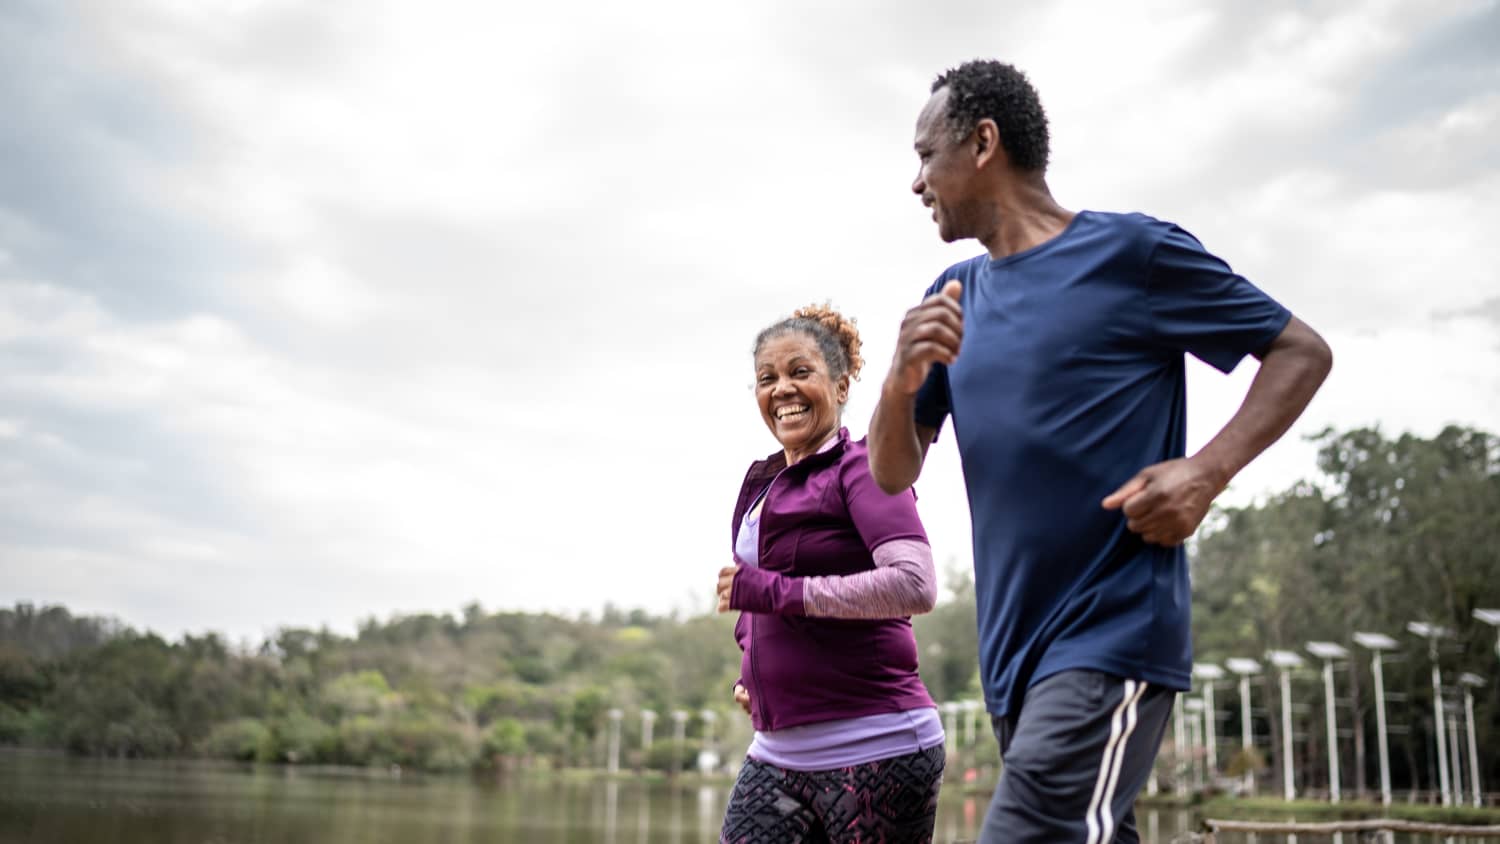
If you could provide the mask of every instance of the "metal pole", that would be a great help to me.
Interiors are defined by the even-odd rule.
[[[1386,806],[1391,805],[1392,800],[1390,778],[1390,771],[1383,680],[1381,651],[1375,650],[1372,662],[1372,671],[1376,686],[1377,722],[1382,802]]]
[[[1184,721],[1184,709],[1182,696],[1178,695],[1174,701],[1174,791],[1179,796],[1186,796],[1188,792],[1187,777],[1187,768],[1184,762],[1186,741],[1186,727]]]
[[[1323,671],[1325,694],[1329,753],[1330,788],[1330,802],[1336,804],[1340,802],[1340,777],[1336,719],[1334,695],[1333,664],[1331,660],[1325,660]]]
[[[1205,710],[1205,739],[1210,783],[1217,772],[1216,731],[1213,686],[1212,680],[1208,680],[1205,684],[1203,694]]]
[[[1245,757],[1247,768],[1244,777],[1244,784],[1247,792],[1253,792],[1254,786],[1254,776],[1253,767],[1250,763],[1252,756],[1250,752],[1253,748],[1253,736],[1251,720],[1250,695],[1250,680],[1248,674],[1241,674],[1239,689],[1241,699],[1242,747],[1247,751]]]
[[[1462,802],[1463,786],[1462,763],[1456,718],[1456,713],[1450,713],[1448,720],[1448,735],[1450,747],[1450,759],[1452,766],[1453,804],[1457,805]]]
[[[681,765],[681,754],[685,741],[685,727],[688,713],[681,710],[674,710],[671,714],[674,724],[674,742],[672,750],[673,777],[680,773]]]
[[[1291,670],[1283,668],[1280,675],[1280,684],[1282,711],[1282,752],[1284,787],[1284,796],[1286,801],[1295,800],[1295,783],[1294,779],[1292,721],[1289,674]]]
[[[654,722],[657,717],[657,713],[652,710],[645,709],[641,711],[642,721],[642,750],[648,752],[653,744]]]
[[[1190,724],[1195,748],[1200,746],[1204,735],[1204,720],[1201,712],[1191,717]],[[1204,787],[1204,770],[1200,755],[1195,750],[1193,765],[1194,772],[1195,790],[1201,794]]]
[[[1464,697],[1464,702],[1467,730],[1467,739],[1470,762],[1471,780],[1474,807],[1478,808],[1482,807],[1482,797],[1473,710],[1473,698],[1471,689],[1465,686]]]
[[[1447,752],[1442,701],[1442,691],[1436,639],[1429,638],[1430,658],[1432,662],[1431,676],[1434,696],[1433,702],[1435,722],[1434,732],[1438,758],[1439,781],[1442,806],[1452,806],[1449,781]]]
[[[609,723],[608,744],[608,773],[613,774],[618,773],[619,767],[622,709],[609,709],[608,714]]]

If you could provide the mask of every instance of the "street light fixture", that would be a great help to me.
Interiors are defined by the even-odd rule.
[[[1397,645],[1395,640],[1384,634],[1369,632],[1357,632],[1352,635],[1356,643],[1372,652],[1372,671],[1376,688],[1376,706],[1379,760],[1380,764],[1382,803],[1387,806],[1391,805],[1390,769],[1382,667],[1382,652],[1395,649]]]
[[[1438,753],[1439,781],[1442,805],[1449,806],[1453,803],[1449,784],[1447,750],[1444,732],[1445,732],[1440,669],[1438,659],[1437,640],[1451,635],[1447,629],[1440,626],[1424,622],[1409,622],[1406,630],[1416,635],[1427,639],[1432,670],[1433,700],[1435,723],[1434,735]]]
[[[1497,628],[1497,640],[1495,648],[1497,658],[1500,658],[1500,609],[1484,609],[1482,608],[1473,610],[1472,616],[1477,620]]]
[[[1348,650],[1342,646],[1331,642],[1312,641],[1306,644],[1307,651],[1323,661],[1323,671],[1329,752],[1330,803],[1340,803],[1340,777],[1333,672],[1333,661],[1347,658]]]
[[[1216,664],[1202,663],[1194,663],[1192,671],[1193,675],[1203,681],[1203,700],[1206,713],[1205,720],[1205,739],[1210,782],[1216,776],[1217,768],[1216,735],[1216,719],[1214,701],[1214,681],[1223,678],[1225,670]]]
[[[1473,799],[1473,805],[1477,808],[1482,807],[1482,796],[1473,709],[1473,689],[1484,685],[1485,681],[1481,676],[1471,673],[1463,673],[1458,680],[1464,691],[1464,710],[1467,727],[1467,740],[1470,764]]]
[[[1225,664],[1228,669],[1239,676],[1239,690],[1241,701],[1242,746],[1245,750],[1246,771],[1244,777],[1244,784],[1247,792],[1254,793],[1254,770],[1250,762],[1253,757],[1253,731],[1251,721],[1250,690],[1250,676],[1260,673],[1262,667],[1256,660],[1245,658],[1229,658]]]
[[[1272,650],[1267,653],[1267,659],[1280,669],[1279,676],[1281,698],[1282,720],[1282,754],[1284,793],[1285,800],[1292,801],[1295,797],[1295,784],[1294,779],[1292,722],[1289,678],[1292,670],[1300,667],[1303,663],[1301,656],[1294,652],[1282,650]]]

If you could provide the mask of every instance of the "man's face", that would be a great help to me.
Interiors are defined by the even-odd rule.
[[[935,91],[918,117],[914,145],[920,164],[919,172],[911,188],[933,212],[933,219],[938,225],[940,238],[947,243],[972,236],[974,204],[970,197],[977,169],[968,139],[956,140],[946,118],[949,90],[945,87]]]

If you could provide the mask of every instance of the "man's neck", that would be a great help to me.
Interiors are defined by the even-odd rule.
[[[1060,206],[1052,197],[1044,179],[1037,177],[1010,182],[995,194],[992,210],[992,224],[987,235],[978,238],[988,251],[992,259],[1001,259],[1035,247],[1060,235],[1076,214]]]

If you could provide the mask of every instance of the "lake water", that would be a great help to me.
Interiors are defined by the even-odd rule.
[[[217,763],[82,759],[54,755],[0,752],[0,844],[366,844],[520,842],[634,844],[715,842],[728,785],[702,785],[691,779],[675,784],[515,776],[504,784],[465,777],[404,775],[356,770],[237,766]],[[942,804],[936,841],[973,841],[987,801],[981,796],[964,797],[951,787]],[[1195,820],[1182,811],[1142,811],[1142,838],[1150,844],[1168,844],[1195,827]],[[1262,835],[1261,844],[1282,840]]]

